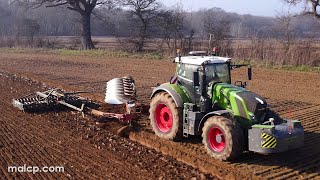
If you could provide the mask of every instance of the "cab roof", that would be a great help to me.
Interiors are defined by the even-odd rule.
[[[206,62],[211,63],[209,64],[214,64],[230,62],[231,60],[231,58],[222,57],[214,56],[184,56],[186,57],[181,57],[181,63],[184,64],[198,65],[199,66]],[[176,57],[175,60],[176,63],[179,63],[179,57]]]

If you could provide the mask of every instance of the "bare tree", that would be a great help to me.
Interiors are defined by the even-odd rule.
[[[138,41],[136,42],[137,50],[138,52],[142,52],[145,44],[146,39],[148,35],[147,31],[150,25],[152,20],[156,17],[156,13],[160,6],[160,5],[157,0],[122,0],[122,4],[127,7],[129,8],[130,13],[136,17],[141,22],[138,22],[138,33]]]
[[[183,24],[184,18],[184,14],[178,9],[174,9],[176,10],[164,10],[158,13],[158,22],[160,33],[161,38],[166,42],[168,48],[171,49],[172,47],[172,40],[174,40],[174,49],[178,48],[177,47],[177,39],[183,36],[183,30],[184,22]]]
[[[27,39],[28,43],[28,44],[32,46],[34,42],[34,37],[38,32],[39,34],[40,26],[36,20],[25,18],[24,18],[19,21],[18,21],[16,29],[16,38],[18,39],[22,36],[23,36]]]
[[[275,25],[273,29],[274,37],[281,43],[284,48],[286,53],[290,50],[290,48],[294,43],[295,45],[296,38],[296,34],[295,30],[292,25],[293,18],[295,18],[292,15],[288,14],[286,15],[282,15],[277,17],[277,20]]]
[[[320,0],[283,0],[287,3],[292,5],[296,5],[302,2],[303,1],[305,1],[305,3],[311,6],[311,9],[305,9],[303,13],[302,11],[302,15],[311,15],[315,17],[320,21],[320,9],[319,11],[320,5]]]
[[[192,50],[192,47],[195,34],[195,30],[191,27],[191,23],[189,23],[186,19],[187,12],[183,11],[182,5],[178,4],[172,9],[170,10],[164,10],[158,13],[158,20],[157,24],[159,27],[160,35],[162,38],[165,43],[166,41],[167,47],[171,50],[170,54],[175,53],[177,48],[181,48],[182,52],[188,52]]]
[[[251,45],[250,43],[251,53],[247,53],[250,55],[250,59],[255,59],[264,60],[267,53],[266,53],[268,48],[270,45],[271,38],[270,37],[270,31],[268,34],[267,32],[270,27],[261,27],[261,28],[255,31],[251,32],[249,37],[250,39]]]
[[[63,6],[70,10],[77,12],[80,15],[81,19],[81,28],[82,44],[82,48],[87,50],[88,49],[94,49],[94,44],[93,44],[91,36],[92,36],[91,31],[91,13],[92,15],[94,9],[98,6],[107,5],[112,8],[113,2],[112,0],[26,0],[13,0],[15,4],[20,5],[27,7],[37,8],[41,6],[50,7],[54,7]]]
[[[230,31],[231,23],[229,18],[223,10],[219,8],[215,8],[208,10],[206,13],[206,15],[203,20],[204,24],[204,29],[208,34],[212,34],[213,36],[212,43],[212,47],[217,46],[215,47],[219,47],[223,50],[225,50],[229,48],[231,44]]]

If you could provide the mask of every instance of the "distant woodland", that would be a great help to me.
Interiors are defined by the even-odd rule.
[[[54,42],[50,42],[46,37],[65,36],[73,36],[78,37],[79,48],[86,49],[95,49],[95,43],[90,37],[95,36],[115,37],[118,42],[127,46],[126,50],[141,52],[146,50],[147,44],[155,38],[160,45],[156,49],[173,53],[176,48],[181,48],[185,51],[196,49],[206,49],[219,46],[225,55],[236,56],[242,59],[272,59],[277,62],[284,61],[280,55],[286,56],[291,53],[292,59],[297,58],[295,53],[302,54],[306,59],[301,62],[294,60],[285,60],[291,62],[280,62],[286,64],[294,63],[316,65],[320,61],[317,53],[313,55],[318,49],[317,43],[320,36],[320,19],[311,15],[282,14],[275,17],[265,17],[250,15],[243,15],[227,12],[222,9],[214,7],[193,12],[185,12],[180,4],[168,8],[156,0],[121,0],[117,1],[81,0],[66,1],[52,0],[0,0],[0,46],[17,46],[22,45],[36,47],[51,47],[55,46]],[[271,54],[278,54],[279,57],[267,57]],[[207,45],[211,36],[210,45]],[[305,52],[300,52],[302,48]]]
[[[75,11],[66,11],[65,7],[49,8],[42,6],[38,8],[24,9],[26,8],[15,6],[10,6],[7,0],[0,0],[0,35],[15,35],[19,34],[24,35],[23,28],[26,24],[35,28],[35,35],[44,36],[78,36],[80,33],[80,19]],[[259,36],[264,36],[269,35],[270,31],[278,28],[279,22],[277,18],[265,17],[249,15],[240,15],[236,13],[230,13],[218,8],[213,8],[209,9],[205,9],[194,12],[184,12],[183,23],[185,36],[189,34],[192,29],[196,36],[207,36],[206,21],[211,20],[213,24],[219,24],[223,23],[228,26],[227,36],[237,38],[248,38],[254,33],[258,32]],[[131,12],[120,8],[111,11],[102,9],[97,9],[96,15],[92,15],[92,36],[130,36],[132,31],[132,26],[135,22],[132,17]],[[320,37],[320,24],[315,18],[307,17],[298,17],[292,19],[291,28],[298,37],[306,37],[315,36]],[[161,37],[162,35],[160,24],[156,22],[153,22],[149,37]],[[176,11],[183,11],[177,7],[161,7],[167,10]]]

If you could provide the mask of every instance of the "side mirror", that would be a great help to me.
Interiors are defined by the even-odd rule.
[[[198,70],[197,72],[193,72],[193,86],[195,87],[196,86],[200,86],[199,74]]]
[[[252,80],[252,69],[251,65],[249,65],[248,70],[248,79],[251,80]]]

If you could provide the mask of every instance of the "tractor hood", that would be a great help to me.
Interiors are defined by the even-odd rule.
[[[234,116],[237,116],[246,119],[249,124],[250,125],[263,122],[267,109],[267,103],[264,98],[257,94],[240,87],[229,84],[223,83],[219,83],[213,86],[213,97],[214,103],[218,103],[218,107],[229,110],[233,112]]]

